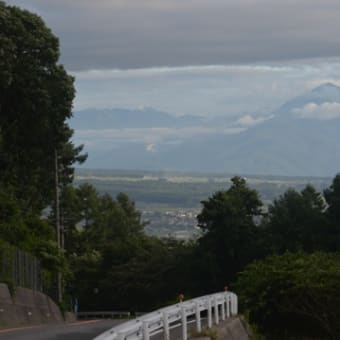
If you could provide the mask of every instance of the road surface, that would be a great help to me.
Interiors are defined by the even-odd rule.
[[[16,328],[0,329],[0,340],[72,340],[91,340],[96,336],[116,325],[125,321],[126,320],[90,320],[86,321],[81,321],[72,323],[52,325],[42,325]]]

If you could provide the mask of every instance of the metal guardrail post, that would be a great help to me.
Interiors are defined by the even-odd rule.
[[[215,320],[215,324],[219,324],[219,311],[217,298],[215,295],[214,302],[214,310]]]
[[[235,315],[239,314],[238,313],[238,300],[236,296],[234,297],[235,299]]]
[[[226,299],[227,313],[227,317],[230,317],[230,295],[227,295]]]
[[[181,308],[181,314],[182,330],[182,340],[187,340],[187,319],[186,315],[185,308],[183,305]]]
[[[196,323],[196,328],[197,332],[201,332],[201,319],[199,306],[198,302],[196,302],[195,307]]]
[[[125,332],[121,331],[122,332],[118,332],[118,340],[125,340]]]
[[[211,300],[209,296],[208,301],[208,327],[211,328],[212,326],[212,311]]]
[[[237,310],[238,308],[237,303],[237,299],[235,295],[232,295],[232,309],[231,314],[233,315],[237,315]]]
[[[225,311],[226,307],[226,297],[224,294],[223,299],[223,303],[221,305],[221,319],[224,320],[226,319],[226,315]]]
[[[234,315],[234,308],[235,310],[234,300],[233,296],[231,296],[231,315]]]
[[[143,331],[143,338],[144,340],[148,340],[150,339],[149,328],[149,322],[147,321],[143,321],[143,327],[142,325]]]
[[[164,340],[170,340],[170,333],[168,317],[168,313],[164,312],[163,313],[163,320],[164,336]]]

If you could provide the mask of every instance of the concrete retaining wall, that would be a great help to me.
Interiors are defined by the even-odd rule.
[[[222,321],[217,325],[213,325],[212,329],[217,335],[218,340],[249,340],[250,338],[248,333],[242,322],[239,317],[232,317],[225,320],[226,321]],[[209,340],[211,337],[199,336],[189,338],[195,340]]]
[[[26,325],[63,322],[64,320],[58,306],[47,296],[43,293],[20,287],[16,288],[13,298],[6,284],[0,283],[0,327],[8,327]]]
[[[236,317],[225,322],[221,322],[220,324],[213,327],[216,331],[218,336],[218,339],[223,340],[249,340],[249,336],[247,331],[240,319]]]

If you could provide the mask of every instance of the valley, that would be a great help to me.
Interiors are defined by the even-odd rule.
[[[137,208],[142,211],[143,219],[147,224],[145,230],[148,234],[160,237],[172,237],[185,240],[195,238],[201,234],[198,227],[196,217],[201,208],[201,201],[207,200],[214,192],[228,189],[230,185],[230,179],[236,174],[221,174],[186,172],[150,171],[134,170],[114,170],[77,168],[75,179],[75,185],[79,185],[85,182],[91,183],[100,194],[107,193],[114,197],[121,192],[126,193],[135,203]],[[310,183],[320,192],[331,184],[331,178],[323,177],[295,177],[273,176],[260,176],[244,175],[250,187],[258,191],[265,205],[267,205],[289,188],[300,190]]]

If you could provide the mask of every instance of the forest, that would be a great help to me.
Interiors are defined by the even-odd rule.
[[[320,193],[310,184],[300,190],[289,189],[274,199],[266,211],[257,190],[249,187],[246,180],[235,175],[226,189],[217,191],[202,200],[197,222],[203,233],[197,241],[184,242],[147,236],[144,232],[144,224],[134,202],[123,192],[114,197],[108,194],[100,193],[90,184],[73,185],[74,166],[87,160],[82,146],[72,144],[72,131],[66,123],[72,114],[72,103],[75,95],[74,80],[59,63],[59,42],[41,18],[29,12],[0,3],[0,240],[30,253],[39,259],[46,272],[44,284],[47,292],[55,286],[56,273],[62,273],[63,300],[58,302],[65,309],[71,309],[73,300],[78,299],[80,310],[128,310],[132,312],[143,312],[175,302],[177,294],[184,294],[185,299],[221,290],[227,286],[239,295],[241,311],[262,339],[339,339],[340,291],[339,281],[340,277],[340,174],[335,175],[330,186]],[[58,220],[63,228],[54,228]]]

